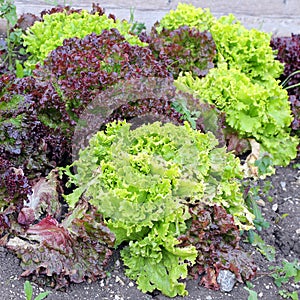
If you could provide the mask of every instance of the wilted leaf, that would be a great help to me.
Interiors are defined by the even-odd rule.
[[[37,224],[30,226],[22,238],[16,237],[12,238],[7,242],[6,247],[16,253],[21,260],[21,265],[25,270],[22,274],[23,277],[32,274],[39,276],[43,275],[53,280],[57,289],[65,286],[72,282],[78,283],[88,280],[94,281],[98,278],[106,277],[105,268],[112,253],[110,249],[114,244],[114,236],[104,224],[100,215],[98,215],[92,206],[89,210],[89,205],[83,200],[75,209],[74,211],[69,213],[63,224],[59,224],[56,219],[50,216],[43,219]]]

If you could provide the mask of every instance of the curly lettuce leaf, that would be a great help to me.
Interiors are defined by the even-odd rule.
[[[210,31],[216,44],[217,50],[217,60],[219,63],[226,62],[230,68],[238,69],[249,77],[253,82],[266,83],[273,78],[278,78],[283,71],[283,65],[279,61],[274,59],[274,52],[270,46],[271,34],[254,29],[248,30],[231,14],[230,15],[221,17],[211,26]]]
[[[175,237],[176,229],[173,223],[169,224],[157,223],[144,239],[135,242],[131,241],[127,247],[120,252],[125,265],[129,268],[126,271],[126,275],[137,282],[138,288],[145,292],[151,292],[156,289],[160,290],[163,294],[172,297],[179,295],[184,296],[188,294],[185,288],[185,284],[178,281],[187,277],[187,266],[194,262],[197,254],[196,250],[194,246],[188,246],[183,248],[175,247],[180,243]]]
[[[161,19],[157,28],[159,32],[165,28],[170,30],[174,30],[182,26],[186,25],[192,28],[194,27],[199,29],[200,31],[209,30],[211,26],[215,23],[216,19],[211,13],[209,9],[196,8],[192,5],[188,4],[179,3],[176,10],[172,10]]]
[[[232,154],[227,154],[224,148],[214,148],[218,143],[211,133],[204,134],[192,129],[189,125],[177,126],[169,123],[162,126],[159,122],[140,127],[134,130],[130,130],[130,124],[123,123],[111,123],[108,127],[106,133],[98,132],[90,141],[90,145],[81,152],[78,160],[73,165],[77,170],[77,174],[72,175],[69,170],[70,182],[77,185],[78,189],[65,197],[69,205],[74,205],[82,192],[89,200],[110,222],[114,223],[115,228],[120,227],[127,231],[129,241],[131,235],[152,227],[154,223],[177,210],[184,202],[202,201],[211,205],[221,201],[226,208],[230,209],[239,225],[246,228],[251,226],[253,218],[244,205],[237,178],[242,177],[242,172],[239,166],[239,161],[234,158]],[[117,237],[117,241],[123,242],[124,234],[122,234],[122,239]]]

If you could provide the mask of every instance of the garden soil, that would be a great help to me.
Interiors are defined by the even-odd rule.
[[[297,291],[300,297],[300,284],[295,284],[291,281],[279,288],[274,284],[274,280],[270,275],[269,265],[280,265],[283,260],[293,261],[300,258],[300,177],[299,160],[286,167],[277,169],[276,174],[263,181],[271,181],[271,187],[269,193],[272,197],[272,201],[266,200],[260,204],[265,206],[261,207],[264,218],[270,223],[270,227],[259,233],[267,245],[276,247],[276,258],[274,262],[270,262],[251,245],[246,243],[241,243],[241,245],[247,252],[251,254],[258,267],[257,277],[252,282],[253,286],[252,290],[257,291],[258,299],[269,300],[284,299],[279,294],[279,290]],[[108,278],[91,283],[73,284],[64,291],[56,291],[50,288],[40,287],[34,284],[33,285],[35,295],[43,291],[48,290],[52,292],[46,299],[53,300],[90,300],[99,299],[103,300],[108,299],[123,300],[127,299],[138,300],[144,300],[148,299],[165,300],[170,299],[157,292],[150,294],[143,294],[136,287],[135,283],[127,278],[124,273],[124,269],[117,253],[110,266]],[[19,278],[22,271],[17,258],[6,250],[0,247],[0,300],[17,300],[26,299],[23,290],[24,278]],[[244,284],[236,284],[230,293],[209,290],[203,287],[199,286],[197,280],[188,279],[186,285],[189,295],[185,297],[176,297],[172,299],[209,300],[248,300],[249,293],[245,288]]]

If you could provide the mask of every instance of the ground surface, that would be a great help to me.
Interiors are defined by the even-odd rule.
[[[276,261],[271,263],[267,260],[253,247],[248,244],[243,245],[253,256],[255,261],[259,268],[257,278],[253,280],[254,287],[253,288],[258,294],[258,299],[269,300],[283,299],[278,294],[279,289],[273,284],[273,278],[266,275],[269,265],[277,265],[284,259],[292,261],[296,258],[300,259],[300,170],[299,165],[293,164],[285,168],[279,168],[274,176],[265,180],[271,180],[273,186],[270,191],[273,201],[265,200],[265,206],[261,208],[265,218],[271,225],[268,229],[261,232],[262,238],[270,245],[276,247]],[[71,299],[76,300],[107,299],[124,300],[122,299],[143,300],[149,299],[165,300],[169,298],[163,296],[159,293],[149,294],[142,294],[130,280],[124,275],[123,268],[117,256],[111,272],[111,276],[105,280],[98,281],[91,284],[86,283],[80,284],[73,284],[64,292],[55,291],[50,289],[53,292],[46,298],[53,300],[64,300]],[[19,277],[22,271],[19,265],[18,259],[4,249],[0,247],[0,300],[13,300],[26,299],[23,292],[24,279]],[[187,280],[187,287],[190,296],[183,297],[177,297],[173,299],[208,300],[224,300],[231,299],[248,300],[249,292],[244,289],[245,285],[236,284],[232,292],[228,293],[224,293],[217,291],[212,291],[198,286],[197,282],[192,280]],[[289,283],[284,286],[285,289],[292,291],[297,291],[300,297],[300,285],[296,285]],[[45,290],[33,284],[35,293]],[[285,214],[289,214],[284,218],[280,217]]]

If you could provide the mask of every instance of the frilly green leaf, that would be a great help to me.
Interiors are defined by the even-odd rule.
[[[253,81],[245,74],[238,69],[229,68],[225,63],[211,70],[207,76],[201,79],[192,77],[190,73],[183,74],[175,81],[175,85],[180,89],[191,93],[200,99],[216,106],[217,108],[226,113],[226,124],[240,134],[238,135],[242,138],[255,138],[257,142],[261,144],[264,150],[271,154],[275,165],[287,165],[291,159],[296,157],[296,149],[298,142],[297,138],[290,136],[290,126],[292,119],[290,107],[287,96],[287,92],[282,88],[274,78],[270,77],[268,83],[263,85]],[[281,140],[285,145],[285,151],[279,151],[277,145]]]
[[[211,133],[205,134],[191,128],[186,122],[184,126],[179,126],[169,123],[163,124],[156,122],[130,131],[130,125],[123,121],[108,124],[106,132],[98,132],[90,140],[89,146],[80,152],[78,160],[72,163],[78,173],[71,177],[71,182],[79,187],[71,194],[66,197],[67,202],[72,206],[83,197],[93,204],[104,217],[107,226],[116,236],[115,247],[124,242],[130,243],[121,253],[124,263],[128,268],[125,273],[137,282],[139,288],[144,292],[156,289],[171,297],[178,295],[186,295],[185,286],[179,280],[186,277],[188,264],[193,262],[196,256],[195,247],[176,247],[179,243],[178,237],[186,231],[187,223],[191,216],[187,207],[196,203],[203,203],[212,206],[216,203],[223,206],[234,216],[234,220],[240,229],[248,229],[253,227],[253,216],[245,206],[239,181],[242,176],[239,160],[222,148],[216,148],[218,141]],[[71,171],[66,167],[67,173]]]

